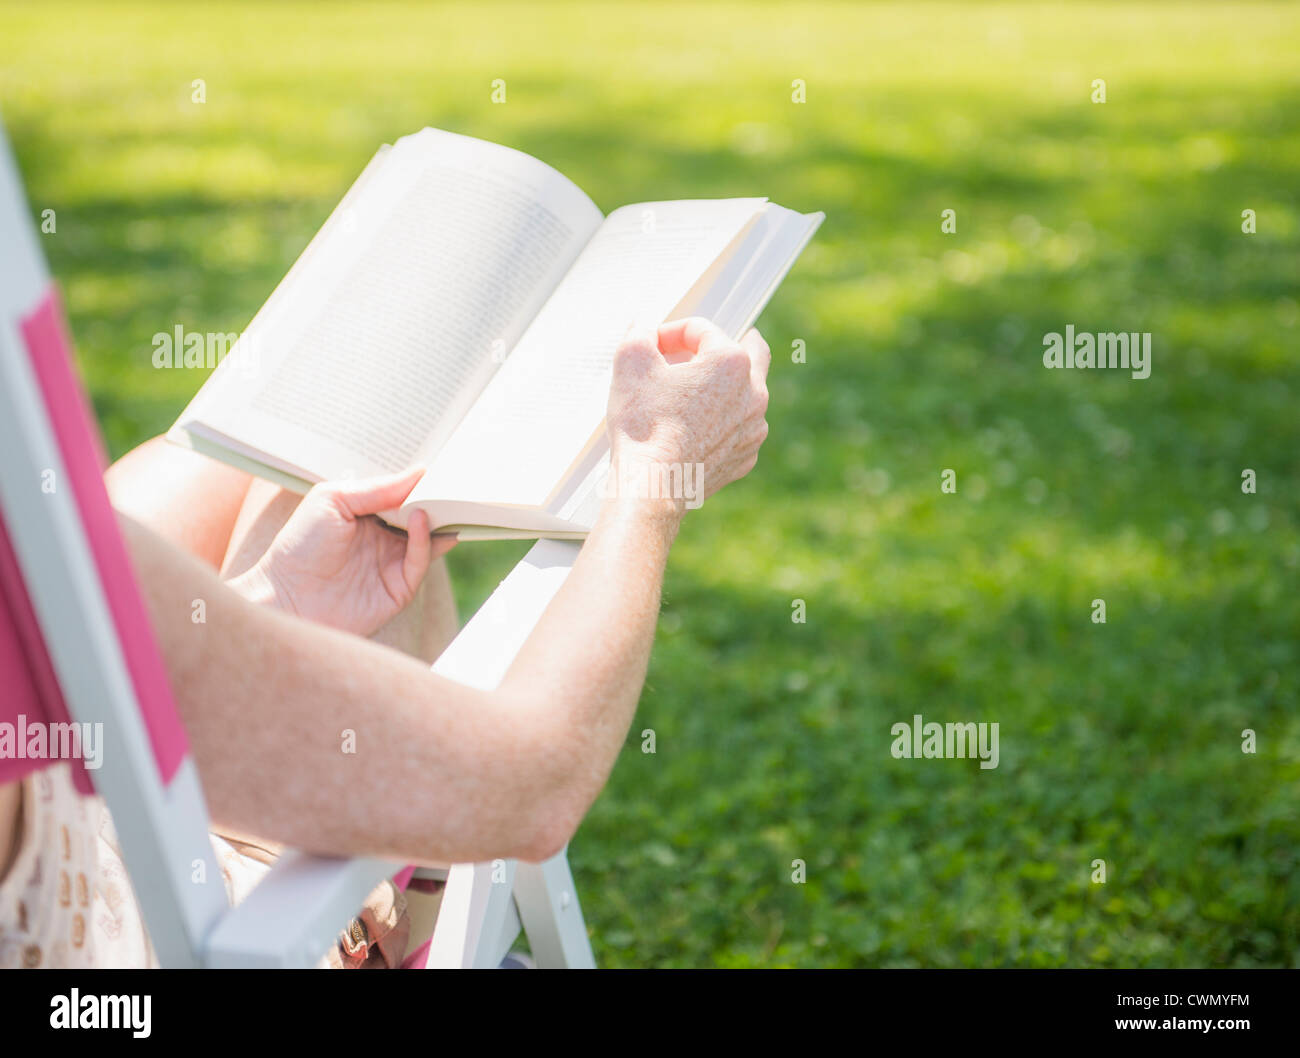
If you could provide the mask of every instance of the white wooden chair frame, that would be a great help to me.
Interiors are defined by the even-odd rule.
[[[374,886],[403,866],[377,859],[330,859],[287,851],[242,904],[230,909],[208,836],[208,817],[198,776],[190,755],[165,782],[154,754],[79,511],[69,487],[42,490],[43,477],[52,471],[56,484],[70,480],[20,325],[49,295],[51,284],[0,124],[0,508],[70,716],[76,722],[104,724],[104,761],[93,777],[112,814],[133,886],[160,961],[166,967],[308,967],[316,964]],[[594,961],[565,853],[543,863],[460,864],[450,867],[427,963],[431,967],[496,967],[523,929],[541,967],[592,967]],[[579,550],[576,543],[540,542],[521,561],[433,667],[444,676],[484,688],[495,687],[565,578]]]

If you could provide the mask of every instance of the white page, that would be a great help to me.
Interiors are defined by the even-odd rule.
[[[580,189],[547,165],[511,149],[428,128],[397,143],[373,178],[291,273],[287,293],[274,298],[240,342],[250,348],[259,374],[250,381],[237,354],[229,357],[180,421],[188,429],[267,453],[274,463],[316,479],[399,470],[411,465],[455,425],[600,224],[601,213]]]
[[[603,422],[609,390],[613,353],[632,322],[653,327],[663,320],[764,206],[764,198],[647,203],[624,207],[610,215],[520,340],[510,358],[432,462],[407,503],[447,500],[539,507],[555,489]]]
[[[824,218],[822,213],[804,215],[769,202],[756,222],[747,229],[743,239],[729,258],[718,262],[673,312],[676,317],[699,315],[708,318],[732,339],[739,340],[750,329]],[[593,526],[600,509],[604,483],[609,471],[609,449],[606,441],[595,448],[559,494],[552,499],[548,512],[582,530]]]

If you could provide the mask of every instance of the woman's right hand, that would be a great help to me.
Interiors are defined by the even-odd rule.
[[[635,330],[626,337],[615,354],[607,420],[611,449],[611,482],[618,495],[644,499],[648,495],[671,500],[678,514],[748,473],[756,464],[758,450],[769,432],[765,417],[768,401],[766,378],[771,358],[767,344],[756,330],[750,330],[738,344],[706,319],[693,317],[662,324],[656,332]],[[699,496],[669,496],[646,483],[683,482]]]

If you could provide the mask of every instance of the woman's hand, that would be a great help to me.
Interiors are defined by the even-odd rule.
[[[313,621],[364,636],[370,636],[411,602],[433,559],[447,553],[456,543],[455,537],[430,537],[428,518],[422,510],[412,512],[406,535],[387,527],[373,514],[400,506],[423,471],[416,468],[398,475],[366,480],[319,484],[311,489],[257,564],[228,584],[248,598]]]
[[[611,447],[611,476],[607,494],[671,500],[678,514],[748,473],[756,463],[758,450],[769,432],[765,417],[768,401],[766,378],[771,358],[767,343],[753,329],[737,344],[713,324],[699,317],[664,323],[656,332],[629,333],[616,352],[607,418]],[[685,489],[696,495],[675,495]]]

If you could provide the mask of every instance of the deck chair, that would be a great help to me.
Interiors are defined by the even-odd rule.
[[[103,484],[104,454],[87,402],[73,370],[63,315],[26,207],[18,174],[0,124],[0,678],[8,693],[0,711],[23,712],[29,722],[103,724],[103,764],[93,772],[73,766],[78,790],[103,796],[115,823],[128,872],[160,963],[169,967],[308,967],[316,964],[379,880],[413,873],[398,864],[377,859],[330,859],[288,850],[240,906],[229,908],[211,844],[202,789],[143,603]],[[523,930],[539,967],[591,967],[594,962],[566,855],[538,865],[502,861],[450,866],[426,966],[496,967]],[[436,671],[485,689],[496,685],[564,579],[577,554],[577,544],[541,542],[528,553],[438,661]],[[0,783],[21,777],[16,761],[0,761]]]

